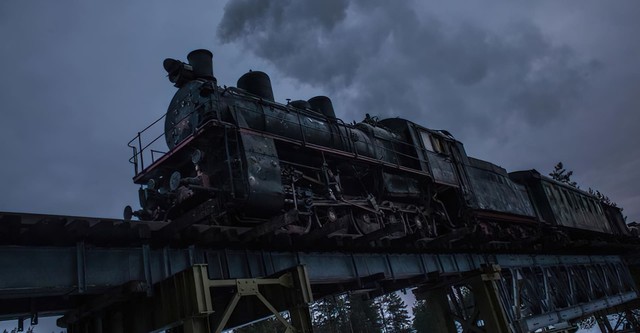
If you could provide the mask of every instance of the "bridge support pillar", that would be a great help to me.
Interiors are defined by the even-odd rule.
[[[151,297],[141,289],[134,293],[112,295],[103,299],[90,301],[78,311],[68,314],[59,320],[59,325],[68,327],[68,333],[87,333],[91,332],[110,333],[139,333],[156,332],[164,330],[174,333],[204,333],[217,332],[273,315],[285,326],[287,333],[312,333],[311,320],[308,305],[313,300],[310,286],[305,267],[298,266],[266,278],[209,280],[206,265],[196,265],[167,279],[155,286]],[[280,313],[289,310],[290,321],[285,319]]]
[[[428,321],[429,321],[428,326],[432,329],[431,332],[436,333],[457,333],[454,317],[451,314],[450,304],[448,298],[449,290],[449,286],[445,286],[429,290],[422,296],[424,301],[426,302],[426,308],[429,312]]]
[[[291,317],[291,323],[294,328],[296,328],[296,331],[302,333],[313,333],[312,325],[312,321],[309,308],[307,304],[298,306],[289,309],[290,319]]]
[[[464,332],[511,333],[509,322],[500,299],[500,295],[496,283],[500,278],[500,267],[496,265],[488,265],[481,270],[454,283],[444,281],[436,287],[423,286],[414,291],[417,299],[426,300],[426,310],[428,311],[430,320],[429,327],[433,332],[442,333],[451,333],[458,332],[457,327],[461,327]]]
[[[500,295],[496,284],[500,279],[500,267],[496,265],[490,265],[485,267],[480,274],[471,279],[470,284],[474,297],[476,309],[479,318],[484,324],[485,332],[506,333],[510,333],[509,322],[503,306],[500,300]]]
[[[275,316],[286,328],[287,333],[301,332],[303,333],[312,332],[311,321],[308,305],[312,300],[311,288],[303,266],[298,266],[289,272],[273,278],[259,279],[243,279],[210,281],[210,287],[216,288],[227,289],[231,287],[231,297],[218,305],[226,304],[223,311],[215,311],[212,317],[214,325],[214,332],[219,333],[226,327],[234,327],[234,323],[243,323],[271,315]],[[284,310],[289,310],[291,322],[287,321],[280,313]],[[240,316],[233,317],[236,309],[241,309]],[[253,313],[252,318],[242,318],[248,313]]]

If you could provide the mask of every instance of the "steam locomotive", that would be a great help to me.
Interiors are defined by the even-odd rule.
[[[509,243],[527,246],[545,239],[552,242],[580,239],[617,239],[631,235],[618,208],[602,204],[592,195],[548,178],[533,170],[510,173],[495,164],[468,156],[462,144],[445,130],[433,130],[401,118],[379,119],[368,114],[362,122],[348,124],[336,117],[331,100],[324,96],[281,103],[275,102],[269,77],[261,71],[251,71],[240,77],[236,87],[219,87],[213,74],[212,53],[206,50],[195,50],[187,56],[188,62],[167,58],[163,64],[170,80],[178,89],[169,106],[164,121],[164,135],[169,151],[150,165],[138,170],[145,152],[139,136],[130,142],[136,171],[134,182],[141,185],[139,192],[141,210],[125,209],[125,219],[178,221],[185,225],[198,224],[227,230],[232,229],[239,240],[264,240],[275,235],[287,235],[298,246],[309,246],[337,239],[352,246],[372,246],[383,243],[403,247],[451,244],[468,245]]]

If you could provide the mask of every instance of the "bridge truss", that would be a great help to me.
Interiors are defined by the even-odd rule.
[[[88,230],[100,226],[94,237],[77,237],[81,240],[70,243],[69,235],[63,243],[42,245],[36,236],[16,243],[17,225],[32,225],[24,230],[33,233],[72,232],[84,226],[81,220],[31,216],[12,226],[15,238],[0,236],[0,320],[17,319],[36,319],[40,316],[64,315],[58,322],[73,332],[153,332],[170,328],[178,332],[216,332],[284,311],[290,312],[289,331],[312,332],[308,306],[312,300],[339,293],[352,292],[372,297],[405,288],[418,287],[413,291],[418,299],[425,299],[434,315],[434,332],[456,332],[456,323],[468,332],[527,332],[593,315],[603,316],[614,309],[630,314],[626,325],[638,325],[630,309],[637,307],[638,295],[629,261],[617,255],[553,255],[446,253],[354,253],[234,250],[197,246],[162,245],[150,239],[146,242],[133,242],[130,234],[142,235],[141,230],[153,230],[153,226],[136,225],[116,220],[103,220],[89,224]],[[123,232],[129,235],[128,241],[107,241]]]
[[[579,256],[460,254],[355,254],[209,250],[192,247],[185,249],[160,248],[154,249],[146,245],[133,248],[95,248],[81,243],[74,247],[0,247],[0,311],[1,319],[27,318],[73,310],[84,315],[67,315],[64,319],[71,327],[77,320],[136,299],[153,298],[158,288],[164,292],[184,274],[193,274],[194,267],[199,267],[199,281],[212,281],[209,289],[222,286],[239,288],[238,281],[257,286],[262,278],[278,279],[292,270],[304,267],[304,273],[296,273],[299,280],[297,289],[303,296],[290,296],[303,301],[286,304],[277,299],[268,301],[279,311],[302,307],[312,299],[347,291],[362,292],[375,296],[400,289],[418,286],[416,297],[435,301],[443,316],[472,327],[482,321],[488,332],[525,332],[582,317],[638,299],[634,282],[626,265],[619,256]],[[203,298],[211,303],[204,308],[211,309],[218,298],[213,291],[193,287],[183,301]],[[243,311],[241,316],[233,317],[230,325],[251,321],[270,314],[267,308],[253,313]],[[465,289],[474,293],[476,303],[471,306],[460,303]],[[176,317],[165,313],[162,317]],[[487,325],[499,325],[493,329]]]

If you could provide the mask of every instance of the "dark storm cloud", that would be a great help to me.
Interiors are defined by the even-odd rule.
[[[461,2],[437,3],[345,0],[332,2],[322,13],[311,10],[312,1],[269,1],[246,0],[229,2],[217,31],[218,37],[224,42],[238,45],[270,63],[284,75],[332,96],[338,113],[341,117],[360,119],[364,113],[404,117],[434,128],[447,128],[465,143],[470,154],[491,160],[510,169],[536,168],[545,173],[560,159],[576,171],[577,179],[586,187],[598,187],[627,207],[631,219],[636,219],[640,212],[637,186],[640,180],[639,161],[631,140],[640,141],[635,127],[640,121],[636,115],[639,80],[634,74],[640,73],[637,61],[639,42],[632,39],[640,27],[634,16],[638,6],[632,1],[621,1],[610,7],[594,1],[568,3],[489,1],[480,4]]]
[[[583,187],[597,187],[625,206],[631,218],[640,214],[637,185],[640,181],[640,158],[633,143],[638,142],[640,71],[640,41],[635,37],[640,29],[638,1],[520,1],[444,2],[344,1],[231,1],[225,7],[222,1],[154,2],[153,6],[136,1],[91,2],[70,0],[48,1],[8,1],[0,1],[0,63],[2,67],[0,137],[0,211],[23,211],[66,214],[119,216],[123,205],[137,203],[126,141],[163,113],[175,90],[166,80],[161,64],[165,56],[183,59],[190,50],[205,47],[214,52],[214,72],[221,84],[231,85],[247,69],[262,69],[271,73],[276,98],[308,98],[317,93],[332,96],[338,114],[347,119],[362,119],[364,113],[382,116],[403,116],[429,127],[450,129],[465,144],[469,154],[496,162],[511,170],[535,167],[544,172],[560,159],[573,170]]]
[[[484,130],[491,124],[506,117],[519,117],[534,124],[543,122],[563,112],[580,94],[586,83],[584,78],[597,68],[597,63],[579,59],[569,47],[552,45],[532,23],[520,22],[509,25],[505,33],[498,34],[471,22],[446,23],[431,15],[418,16],[410,2],[335,1],[321,12],[305,6],[314,2],[280,0],[266,3],[259,1],[229,2],[218,30],[218,36],[225,42],[242,42],[244,47],[261,57],[269,60],[283,73],[304,83],[327,88],[334,94],[348,89],[349,96],[345,101],[352,111],[347,116],[359,117],[364,109],[380,115],[423,118],[415,112],[427,112],[431,120],[442,126],[456,119],[463,121],[465,127]],[[332,16],[326,13],[334,9]]]

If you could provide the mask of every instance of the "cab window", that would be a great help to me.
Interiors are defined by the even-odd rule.
[[[430,151],[434,152],[434,148],[431,142],[430,136],[427,132],[421,131],[421,138],[425,148],[429,151]]]

